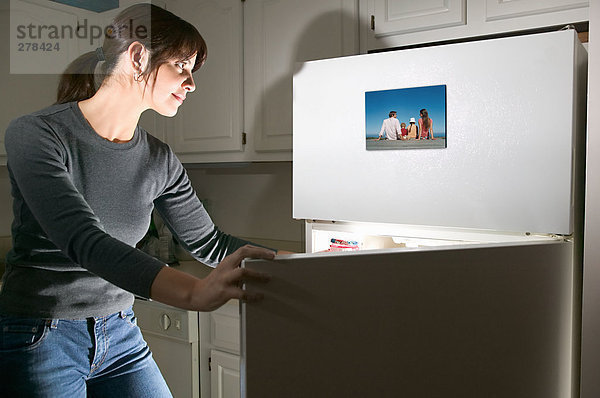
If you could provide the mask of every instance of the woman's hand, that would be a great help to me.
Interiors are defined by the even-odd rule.
[[[240,268],[242,260],[246,258],[273,259],[275,255],[273,251],[255,246],[247,245],[240,248],[233,253],[225,257],[213,271],[203,280],[170,267],[164,267],[157,275],[152,285],[150,294],[152,299],[166,304],[185,309],[197,311],[211,311],[218,308],[231,299],[238,299],[244,301],[256,301],[261,299],[262,295],[243,290],[241,285],[248,280],[267,282],[270,276],[245,268]]]
[[[197,286],[193,295],[193,299],[197,302],[197,307],[203,307],[205,311],[211,311],[221,306],[231,299],[238,299],[243,301],[252,302],[262,299],[262,295],[250,292],[241,288],[244,282],[248,280],[263,282],[267,282],[270,278],[269,276],[246,268],[240,268],[242,260],[246,258],[269,259],[273,259],[275,255],[274,251],[250,245],[247,245],[240,248],[233,253],[224,258],[214,270],[205,278],[201,280],[202,283]]]

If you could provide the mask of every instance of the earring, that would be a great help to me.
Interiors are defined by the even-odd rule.
[[[134,73],[133,76],[134,81],[139,82],[141,82],[143,77],[142,74],[143,73]]]

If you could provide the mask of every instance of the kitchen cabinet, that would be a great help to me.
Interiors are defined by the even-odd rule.
[[[144,338],[151,350],[154,358],[174,397],[198,397],[200,388],[199,381],[199,348],[198,325],[198,313],[193,311],[187,311],[156,302],[136,299],[134,307],[138,325],[142,332]]]
[[[201,364],[200,368],[201,396],[205,398],[209,397],[230,398],[240,396],[240,327],[239,300],[231,300],[225,305],[214,311],[200,314],[200,356]]]
[[[167,140],[176,153],[189,161],[189,154],[198,154],[220,152],[240,152],[244,151],[243,140],[242,114],[243,109],[242,74],[243,69],[242,48],[242,2],[238,0],[205,0],[201,1],[173,1],[171,11],[181,16],[198,28],[207,44],[208,50],[208,57],[206,62],[194,76],[197,91],[188,95],[184,105],[180,108],[176,117],[167,120]]]
[[[394,35],[418,31],[430,30],[466,24],[466,0],[429,1],[425,2],[393,1],[370,1],[368,5],[372,11],[372,20],[371,29],[375,29],[375,34],[379,37]]]
[[[588,0],[550,0],[546,1],[532,0],[509,1],[493,0],[432,0],[417,2],[406,0],[360,0],[361,19],[360,28],[361,33],[360,44],[361,52],[366,52],[370,50],[419,44],[488,35],[584,22],[588,20]]]
[[[20,24],[45,24],[58,23],[76,26],[78,17],[62,9],[56,9],[19,1],[7,2],[0,2],[0,27],[4,40],[0,40],[0,71],[2,91],[5,95],[0,98],[0,158],[0,164],[6,164],[6,154],[4,144],[4,137],[6,129],[10,121],[24,114],[38,110],[55,102],[58,79],[57,71],[62,69],[60,61],[64,62],[65,57],[72,56],[74,50],[72,41],[63,46],[66,41],[60,41],[60,52],[36,53],[26,51],[28,45],[38,40],[28,40],[28,31],[23,39],[18,39],[16,32],[11,30],[11,25]],[[36,60],[30,61],[28,57],[33,56]],[[23,46],[23,51],[19,51],[19,45]]]
[[[198,1],[170,0],[167,7],[196,26],[207,42],[208,56],[206,64],[195,74],[196,92],[188,96],[178,115],[166,122],[167,140],[182,161],[190,163],[256,161],[291,161],[292,133],[292,77],[297,61],[343,56],[358,53],[358,0],[312,0],[301,2],[290,0],[229,0],[225,1],[207,0]]]
[[[257,151],[273,151],[290,150],[292,146],[292,78],[297,62],[350,55],[358,52],[356,27],[357,13],[357,2],[351,0],[335,1],[309,0],[300,2],[291,0],[251,0],[245,2],[244,18],[245,62],[245,129],[255,142]]]
[[[215,350],[211,350],[211,398],[240,398],[240,356],[229,354]]]

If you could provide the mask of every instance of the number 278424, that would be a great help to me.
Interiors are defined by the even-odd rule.
[[[21,42],[17,44],[17,50],[21,52],[45,52],[60,51],[60,46],[58,42],[54,43],[46,42],[39,43],[33,42]]]

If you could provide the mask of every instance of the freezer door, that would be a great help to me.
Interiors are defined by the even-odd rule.
[[[585,135],[585,75],[586,55],[573,30],[315,61],[302,63],[294,77],[293,212],[294,218],[421,225],[570,235],[573,231],[575,169],[574,142]],[[398,111],[398,120],[409,125],[409,116],[419,120],[420,107],[432,109],[427,96],[389,102],[389,108],[376,113],[380,118],[374,132],[367,123],[366,92],[446,85],[446,111],[432,115],[434,132],[446,131],[446,149],[367,150],[366,134],[377,134],[389,111]]]
[[[251,285],[247,288],[265,292],[262,302],[242,305],[242,396],[249,398],[270,397],[451,397],[562,398],[571,396],[573,341],[576,334],[573,324],[574,304],[572,243],[557,242],[507,246],[401,251],[374,251],[370,252],[280,256],[274,261],[246,261],[246,267],[271,274],[273,279],[265,285]]]

